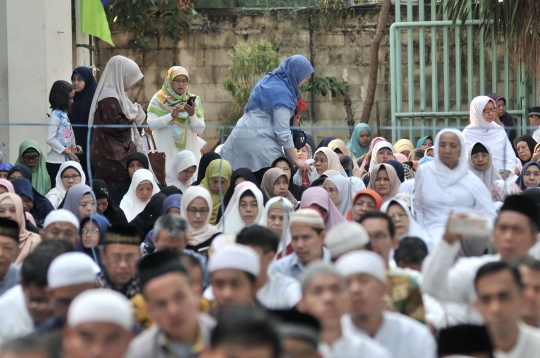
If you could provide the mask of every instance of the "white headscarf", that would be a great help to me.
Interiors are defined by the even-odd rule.
[[[271,206],[277,202],[281,201],[284,218],[283,224],[283,228],[279,245],[276,253],[276,257],[282,252],[282,257],[286,256],[286,249],[284,250],[291,242],[292,240],[289,224],[289,216],[294,210],[293,204],[286,198],[282,197],[273,197],[266,203],[262,217],[259,225],[263,226],[268,228],[268,216]]]
[[[470,118],[471,124],[466,127],[463,131],[463,135],[465,139],[465,149],[467,150],[473,145],[478,142],[482,143],[485,146],[490,148],[493,165],[497,171],[504,169],[508,170],[513,173],[516,167],[521,168],[521,163],[517,158],[511,144],[503,127],[494,122],[488,123],[482,116],[483,111],[488,102],[492,102],[496,108],[495,101],[486,96],[478,96],[473,99],[470,106]]]
[[[98,102],[105,98],[116,98],[120,103],[122,111],[129,120],[136,121],[143,121],[145,114],[139,104],[135,104],[130,101],[125,91],[127,89],[138,81],[142,79],[143,75],[138,66],[134,61],[125,57],[117,55],[111,58],[105,67],[94,95],[90,109],[88,121],[90,127],[93,123]]]
[[[342,176],[336,175],[329,175],[325,181],[329,181],[333,183],[336,187],[338,192],[338,202],[336,206],[342,216],[346,218],[348,213],[351,208],[352,204],[352,198],[354,194],[351,189],[349,185],[351,182],[346,178]]]
[[[190,186],[183,194],[181,204],[181,215],[189,224],[187,208],[192,201],[199,197],[205,200],[209,210],[206,221],[202,227],[198,229],[196,229],[189,225],[189,231],[190,245],[195,246],[205,242],[219,232],[213,225],[209,224],[213,206],[212,200],[209,192],[204,187],[198,186]]]
[[[436,178],[439,184],[444,188],[448,187],[463,179],[469,172],[469,168],[466,151],[464,136],[458,130],[446,128],[440,131],[437,135],[434,146],[434,160],[424,165],[429,168],[433,167],[433,174]],[[453,169],[448,168],[440,159],[439,147],[441,136],[446,133],[451,133],[456,135],[459,140],[461,148],[457,166]]]
[[[349,181],[351,182],[352,192],[353,197],[358,192],[364,189],[366,189],[366,187],[362,179],[352,176],[354,177],[349,177]]]
[[[430,247],[432,240],[415,220],[412,215],[408,206],[404,201],[396,199],[390,199],[383,204],[380,211],[384,213],[387,213],[389,206],[394,203],[400,205],[406,213],[408,217],[409,224],[409,228],[408,232],[404,234],[399,237],[400,240],[406,237],[416,237],[422,239],[426,244],[426,246]]]
[[[494,167],[490,149],[488,146],[481,143],[478,143],[479,144],[486,148],[487,152],[489,156],[489,161],[490,161],[488,166],[485,170],[481,171],[475,169],[471,158],[472,154],[471,153],[474,147],[477,143],[472,144],[467,151],[468,157],[469,168],[471,172],[472,172],[483,181],[487,188],[490,190],[494,182],[502,179],[502,178],[498,171]]]
[[[372,152],[372,153],[369,170],[371,171],[374,167],[382,163],[378,163],[376,157],[379,150],[383,148],[389,148],[392,152],[393,156],[395,153],[394,149],[391,143],[386,141],[379,141],[375,146]]]
[[[187,150],[183,150],[177,154],[167,167],[166,170],[166,182],[169,187],[173,185],[180,189],[184,193],[189,185],[197,180],[196,175],[198,166],[195,155],[191,151]],[[195,166],[195,173],[189,180],[185,182],[181,182],[178,178],[178,174],[184,170],[185,170],[193,166]]]
[[[78,171],[81,176],[81,184],[86,184],[86,177],[84,172],[81,166],[78,162],[72,161],[65,161],[60,167],[57,173],[56,178],[56,183],[55,188],[51,189],[46,195],[47,199],[50,201],[54,208],[57,208],[65,197],[67,191],[63,184],[61,177],[64,171],[69,168],[72,168]]]
[[[320,147],[314,154],[314,155],[319,152],[323,153],[326,156],[328,164],[328,169],[326,170],[335,170],[340,172],[344,177],[348,177],[347,173],[345,171],[341,165],[340,162],[339,156],[333,151],[330,148],[326,147]]]
[[[223,219],[220,223],[221,227],[216,228],[227,235],[237,235],[241,230],[247,226],[243,220],[239,212],[240,200],[243,194],[247,191],[251,191],[257,201],[258,211],[257,215],[251,225],[255,225],[259,223],[264,212],[264,204],[263,193],[259,190],[255,184],[245,181],[236,186],[232,197],[228,205],[226,211]]]
[[[140,212],[142,212],[150,200],[143,202],[137,198],[136,193],[138,185],[144,181],[148,181],[152,184],[153,188],[152,197],[160,191],[159,187],[155,180],[153,173],[146,169],[138,169],[133,175],[131,184],[127,192],[120,203],[120,207],[123,211],[125,215],[128,222],[132,221]]]

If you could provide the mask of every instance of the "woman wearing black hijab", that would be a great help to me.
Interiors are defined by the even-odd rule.
[[[335,137],[331,136],[327,136],[322,139],[316,149],[318,150],[319,148],[324,147],[328,147],[328,145],[332,140],[336,139]],[[316,151],[312,152],[315,153],[315,152]]]
[[[216,159],[221,159],[221,157],[218,153],[212,152],[208,152],[210,153],[205,153],[201,158],[198,168],[197,179],[197,180],[191,185],[196,186],[200,185],[200,182],[204,179],[206,171],[207,168],[212,161]]]
[[[35,221],[37,227],[41,228],[47,215],[55,209],[47,198],[36,191],[32,186],[30,181],[25,178],[19,178],[11,181],[16,194],[20,196],[23,202],[24,209],[31,214]]]
[[[518,138],[515,145],[517,155],[523,165],[524,165],[531,160],[534,153],[534,149],[537,143],[531,136],[527,135],[523,135]]]
[[[11,180],[19,178],[25,178],[32,182],[32,174],[31,170],[27,167],[23,165],[16,165],[9,170],[7,179],[11,181]]]
[[[135,152],[128,156],[126,162],[127,171],[129,177],[124,181],[115,187],[112,191],[110,196],[110,200],[116,204],[119,208],[120,203],[125,195],[128,191],[130,187],[132,179],[133,174],[136,170],[141,169],[149,169],[149,164],[147,156],[139,152]]]
[[[96,197],[98,209],[101,214],[107,218],[112,226],[121,225],[127,225],[128,223],[123,211],[110,199],[107,184],[102,180],[98,179],[94,179],[91,186],[94,193]]]

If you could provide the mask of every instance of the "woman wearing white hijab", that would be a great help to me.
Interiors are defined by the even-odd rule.
[[[67,191],[73,186],[79,184],[86,184],[86,177],[81,165],[77,162],[73,161],[67,161],[61,165],[56,176],[56,186],[48,192],[45,196],[51,203],[56,210],[64,199]]]
[[[492,161],[495,168],[504,178],[508,177],[516,179],[516,175],[522,167],[521,163],[516,156],[512,145],[509,140],[505,129],[494,121],[497,109],[495,101],[486,96],[478,96],[473,99],[470,106],[470,118],[471,124],[466,127],[463,131],[465,143],[465,149],[467,150],[476,143],[479,142],[488,147],[491,151]],[[504,170],[508,171],[504,176],[502,172]]]
[[[437,134],[434,147],[434,160],[420,166],[415,176],[413,203],[417,221],[433,241],[432,249],[440,240],[445,230],[447,220],[451,212],[460,212],[485,216],[489,220],[495,220],[495,214],[490,193],[483,182],[470,171],[466,154],[465,142],[462,133],[454,129],[444,129]]]
[[[255,225],[259,223],[263,215],[264,205],[263,193],[258,189],[256,185],[247,181],[241,183],[236,186],[231,200],[228,205],[223,218],[216,227],[218,230],[227,235],[236,235],[244,228],[251,225]]]
[[[95,179],[103,179],[111,190],[116,186],[128,178],[127,171],[125,165],[127,157],[135,151],[145,153],[141,137],[135,126],[142,124],[145,118],[145,112],[138,103],[132,103],[126,94],[143,76],[138,66],[134,61],[122,56],[113,56],[105,67],[92,101],[89,114],[88,123],[89,127],[95,124],[99,126],[93,129],[90,151],[91,155],[91,163],[95,173]],[[100,125],[123,125],[123,128],[99,127]]]
[[[407,204],[404,201],[396,199],[390,199],[383,204],[380,211],[387,214],[392,220],[396,230],[396,234],[400,240],[406,237],[417,237],[424,241],[429,249],[433,244],[431,239],[414,219]]]
[[[370,171],[377,165],[385,163],[390,160],[394,160],[394,153],[395,155],[394,149],[391,143],[386,141],[379,141],[375,146],[373,150],[370,165]]]
[[[273,197],[266,203],[262,217],[259,225],[266,227],[272,231],[281,238],[276,255],[276,259],[287,255],[293,252],[291,244],[292,239],[290,229],[288,224],[290,216],[294,210],[293,204],[286,198],[282,197]],[[282,250],[285,246],[286,250]]]
[[[197,180],[196,176],[196,172],[198,168],[197,162],[194,154],[190,151],[180,151],[174,158],[173,161],[169,161],[166,171],[166,182],[168,186],[175,186],[180,189],[183,193],[186,191],[187,187]]]
[[[133,175],[131,184],[128,191],[121,201],[120,206],[124,213],[128,222],[132,221],[140,212],[142,212],[152,197],[160,191],[159,187],[155,180],[153,173],[146,169],[138,169]]]
[[[209,191],[201,186],[190,186],[183,194],[181,204],[181,215],[189,224],[188,243],[186,247],[196,251],[200,248],[209,247],[213,239],[220,233],[213,225],[209,224],[210,216],[213,205]]]
[[[494,168],[490,148],[483,144],[478,142],[473,144],[468,151],[468,156],[469,168],[475,175],[481,179],[490,191],[494,182],[502,179],[502,178],[498,171]]]
[[[328,191],[330,197],[332,201],[342,215],[342,216],[346,218],[348,213],[351,208],[352,204],[352,198],[355,193],[352,192],[352,187],[350,187],[350,183],[349,179],[339,175],[329,175],[323,184],[323,188]]]
[[[312,169],[309,174],[309,178],[311,183],[320,177],[325,172],[329,170],[334,170],[339,172],[343,177],[349,177],[341,165],[340,160],[338,154],[333,151],[327,147],[321,147],[314,153],[313,160]],[[293,178],[293,182],[298,185],[301,185],[301,174],[298,170]]]

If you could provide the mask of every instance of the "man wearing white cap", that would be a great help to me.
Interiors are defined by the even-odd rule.
[[[311,262],[316,260],[331,261],[331,256],[329,251],[323,246],[325,238],[325,224],[321,215],[315,209],[301,209],[292,214],[290,220],[290,227],[292,240],[291,243],[294,253],[287,256],[277,261],[270,267],[269,272],[271,275],[279,273],[298,279],[305,267]]]
[[[210,274],[210,283],[215,297],[216,309],[218,310],[234,306],[251,306],[256,304],[257,278],[260,273],[260,260],[258,255],[252,248],[238,244],[231,244],[223,247],[214,252],[210,257],[208,265],[208,270]]]
[[[53,260],[47,272],[47,283],[46,292],[50,304],[53,308],[55,316],[38,326],[34,332],[39,334],[49,332],[63,327],[66,321],[68,309],[71,303],[75,297],[85,291],[96,287],[96,275],[99,271],[99,268],[89,256],[80,252],[70,252],[59,256]]]
[[[337,260],[342,255],[351,251],[364,249],[369,242],[369,235],[362,225],[355,222],[344,222],[346,223],[341,223],[333,227],[327,234],[325,240],[326,247],[327,247],[331,254],[332,260]]]
[[[63,331],[63,346],[66,358],[90,357],[95,358],[115,358],[124,357],[132,336],[133,323],[132,309],[127,299],[121,294],[112,290],[90,289],[80,294],[74,299],[69,309],[66,327]]]
[[[426,326],[406,316],[385,310],[386,305],[384,301],[384,297],[390,288],[387,282],[385,264],[381,257],[375,253],[368,251],[352,251],[340,257],[336,263],[336,268],[347,280],[348,284],[350,307],[350,313],[341,317],[344,330],[351,333],[371,337],[388,349],[394,358],[436,357],[436,344],[430,331]]]
[[[65,209],[59,209],[50,212],[45,219],[44,224],[44,230],[41,234],[42,240],[54,239],[57,240],[64,240],[70,242],[74,249],[78,245],[79,236],[78,238],[79,222],[76,216],[71,212]]]
[[[321,329],[319,351],[324,358],[360,357],[379,358],[391,358],[390,353],[378,343],[369,338],[342,330],[341,319],[348,309],[347,289],[345,280],[335,268],[329,263],[318,260],[307,266],[300,279],[302,287],[303,298],[298,305],[298,310],[311,314],[320,321]]]

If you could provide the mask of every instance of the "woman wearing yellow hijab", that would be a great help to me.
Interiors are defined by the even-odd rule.
[[[199,186],[206,188],[209,192],[211,197],[213,206],[209,223],[215,226],[218,212],[220,209],[221,203],[231,183],[230,183],[232,175],[232,167],[228,161],[221,159],[218,159],[211,161],[206,170],[204,179],[201,181]]]
[[[414,148],[414,147],[411,141],[407,139],[401,139],[396,142],[393,147],[395,152],[404,154],[407,157]]]

